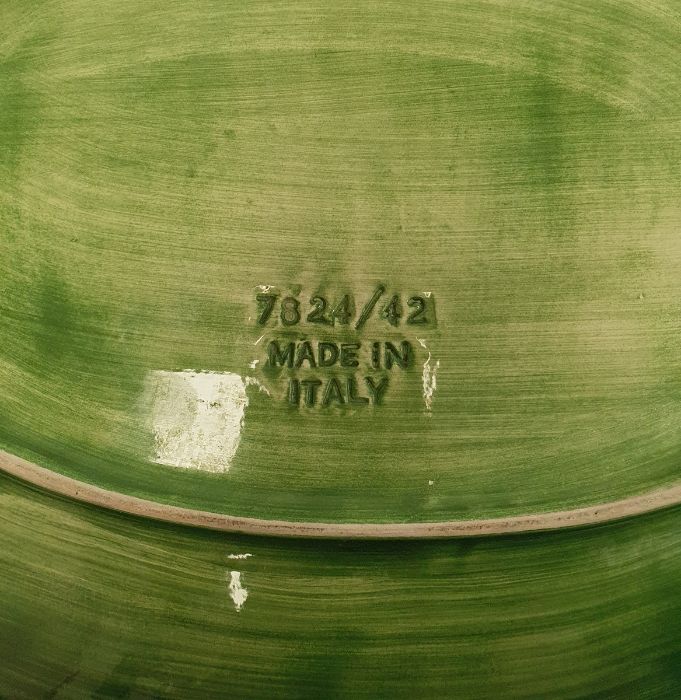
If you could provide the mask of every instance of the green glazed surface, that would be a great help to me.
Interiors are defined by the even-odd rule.
[[[63,1],[0,2],[0,447],[79,480],[166,503],[237,515],[289,520],[372,522],[437,521],[557,510],[604,502],[673,483],[679,479],[681,400],[680,8],[674,2],[295,2],[123,1],[110,3]],[[250,385],[240,442],[228,472],[217,475],[155,463],[145,390],[150,373],[186,369],[251,376],[271,393]],[[412,343],[413,366],[393,370],[383,406],[290,407],[286,399],[287,370],[267,373],[266,344],[271,340]],[[431,292],[437,315],[427,327],[391,326],[375,312],[363,327],[283,327],[275,315],[264,328],[257,324],[256,285],[272,285],[306,305],[315,293],[336,300],[352,292],[359,309],[380,283],[388,295]],[[422,370],[430,354],[439,365],[431,410],[424,405]],[[407,673],[407,648],[393,665]],[[294,672],[282,657],[282,678]]]
[[[0,695],[7,698],[257,698],[459,698],[468,699],[677,698],[681,692],[681,635],[678,584],[681,573],[679,508],[604,527],[529,536],[435,542],[340,543],[230,536],[150,523],[71,503],[33,491],[3,476],[0,480],[0,601]],[[238,570],[248,597],[238,613],[228,592],[228,572]],[[252,554],[244,560],[228,559],[230,554]]]

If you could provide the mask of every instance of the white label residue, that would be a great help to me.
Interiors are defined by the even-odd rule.
[[[152,371],[148,378],[147,391],[150,392],[152,428],[154,436],[154,461],[160,464],[217,473],[223,473],[228,471],[238,448],[248,400],[246,392],[247,383],[236,373],[201,372],[190,370],[180,371]]]

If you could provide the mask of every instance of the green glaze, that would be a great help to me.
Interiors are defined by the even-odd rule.
[[[9,698],[295,698],[455,698],[460,699],[677,698],[681,692],[681,637],[678,583],[681,576],[680,509],[603,527],[544,535],[436,542],[338,543],[228,536],[156,524],[58,500],[1,477],[0,482],[0,601],[0,695]],[[238,613],[229,596],[226,578],[229,570],[239,570],[249,597]],[[243,560],[227,559],[234,553],[253,555]]]
[[[0,13],[0,447],[86,482],[167,503],[260,518],[364,522],[445,520],[557,510],[618,499],[679,480],[681,404],[680,69],[681,18],[677,3],[593,2],[231,2],[154,0],[22,2],[3,1]],[[412,341],[416,352],[415,367],[395,374],[383,406],[323,411],[287,408],[285,379],[261,370],[269,337],[301,338],[300,330],[256,325],[256,284],[333,298],[352,291],[361,306],[379,282],[404,295],[430,290],[437,304],[437,328],[396,330],[373,315],[360,333],[338,329],[310,334],[311,339]],[[271,398],[251,385],[241,442],[229,473],[217,476],[155,464],[144,389],[149,371],[190,368],[254,376],[271,391]],[[429,353],[440,362],[432,411],[423,410],[421,367]]]

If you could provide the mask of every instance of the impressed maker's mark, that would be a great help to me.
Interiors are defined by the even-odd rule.
[[[407,373],[415,366],[416,348],[408,336],[410,328],[421,333],[436,325],[434,296],[429,292],[407,295],[388,291],[385,285],[379,284],[357,304],[352,293],[344,293],[333,299],[321,294],[303,295],[299,287],[297,293],[282,294],[272,285],[261,285],[255,297],[256,309],[255,324],[269,330],[255,342],[263,349],[264,357],[254,360],[270,378],[281,378],[286,382],[285,401],[292,406],[304,408],[383,406],[395,373]],[[432,389],[424,403],[428,412],[432,406]],[[381,337],[381,327],[388,337]],[[419,344],[425,347],[424,342],[418,337]]]

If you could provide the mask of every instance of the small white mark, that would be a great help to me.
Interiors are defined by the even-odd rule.
[[[273,287],[272,285],[258,285],[255,287],[264,293],[268,293]]]
[[[241,572],[237,571],[228,571],[229,579],[229,594],[234,604],[236,611],[240,612],[248,597],[248,590],[242,586],[241,579]]]
[[[257,364],[259,363],[259,359],[255,359],[249,363],[249,367],[252,369],[255,369]]]
[[[434,481],[433,480],[429,480],[428,483],[429,486],[433,486],[434,485]]]
[[[426,298],[430,298],[432,294],[432,292],[430,291],[425,291],[427,292],[423,292],[423,293]]]
[[[240,560],[249,558],[253,556],[251,553],[240,553],[238,554],[229,554],[227,558],[229,559],[236,560]]]
[[[434,393],[437,387],[436,375],[440,365],[439,359],[431,368],[431,352],[428,353],[428,358],[423,366],[422,380],[423,384],[423,396],[426,409],[428,411],[432,411],[432,402]]]
[[[264,338],[264,334],[263,334],[254,342],[254,346],[258,345],[262,340]]]
[[[423,348],[427,349],[427,345],[426,344],[425,339],[420,338],[416,337],[416,339]]]
[[[641,292],[638,297],[640,301],[644,299],[644,294]]]

